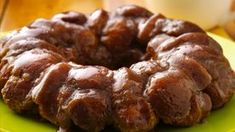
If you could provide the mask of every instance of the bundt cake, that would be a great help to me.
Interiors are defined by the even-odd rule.
[[[203,120],[209,115],[210,111],[221,107],[230,100],[235,90],[235,75],[219,44],[207,35],[201,28],[194,24],[186,21],[170,19],[160,14],[154,14],[144,8],[133,5],[127,5],[119,8],[112,12],[99,9],[88,15],[75,12],[65,12],[56,15],[49,20],[43,19],[37,19],[29,25],[11,33],[0,41],[0,83],[1,95],[4,101],[12,110],[22,114],[38,115],[65,130],[75,128],[87,131],[102,131],[106,126],[111,125],[122,131],[132,132],[153,130],[159,121],[176,126],[191,126]]]

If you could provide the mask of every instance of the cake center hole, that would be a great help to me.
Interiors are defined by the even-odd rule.
[[[134,47],[136,48],[130,48],[124,51],[120,51],[119,53],[111,53],[109,57],[105,57],[103,56],[107,56],[106,53],[102,53],[95,56],[93,60],[90,61],[85,63],[85,65],[97,65],[106,67],[112,70],[114,70],[118,69],[122,67],[129,67],[133,64],[139,62],[139,61],[148,60],[148,58],[145,52],[145,47],[141,48],[137,47],[139,48]],[[99,59],[103,57],[104,59]]]

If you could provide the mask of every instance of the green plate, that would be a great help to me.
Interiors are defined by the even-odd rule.
[[[221,109],[212,112],[208,118],[202,124],[198,124],[194,126],[185,128],[177,128],[169,126],[163,125],[159,125],[158,127],[158,131],[163,132],[235,132],[235,97]],[[1,99],[0,100],[0,132],[54,132],[56,131],[56,127],[47,123],[38,121],[38,120],[33,119],[22,116],[16,114],[12,111],[5,105]],[[231,64],[234,70],[235,68],[235,43],[231,41],[210,33],[208,34],[211,36],[222,45],[224,52],[225,56],[227,57]]]

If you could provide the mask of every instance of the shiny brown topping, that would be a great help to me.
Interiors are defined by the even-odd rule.
[[[57,14],[49,20],[43,19],[37,19],[28,26],[22,28],[12,33],[0,41],[0,85],[1,95],[5,103],[14,111],[25,114],[38,114],[43,118],[58,126],[63,130],[68,131],[75,129],[89,131],[102,131],[106,126],[111,125],[123,132],[132,132],[153,131],[159,121],[176,126],[190,126],[202,121],[207,117],[212,109],[220,108],[230,100],[235,90],[235,73],[231,68],[228,61],[224,56],[220,45],[206,34],[201,28],[192,23],[180,20],[169,19],[160,14],[153,14],[144,8],[133,5],[127,5],[119,8],[113,12],[108,12],[100,8],[89,15],[70,11]]]

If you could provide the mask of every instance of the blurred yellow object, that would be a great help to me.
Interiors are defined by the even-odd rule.
[[[5,32],[0,32],[0,39],[8,33]],[[0,132],[1,132],[1,131],[0,130]]]
[[[208,31],[218,35],[224,37],[225,38],[232,39],[230,37],[222,27],[218,27],[214,28]]]
[[[10,0],[8,4],[7,11],[5,12],[5,16],[2,23],[1,27],[1,31],[8,31],[16,29],[28,24],[37,18],[47,18],[51,17],[55,13],[64,11],[71,10],[87,13],[88,13],[98,8],[102,8],[102,1],[100,0]],[[1,2],[0,3],[2,4],[2,0],[0,0]]]

